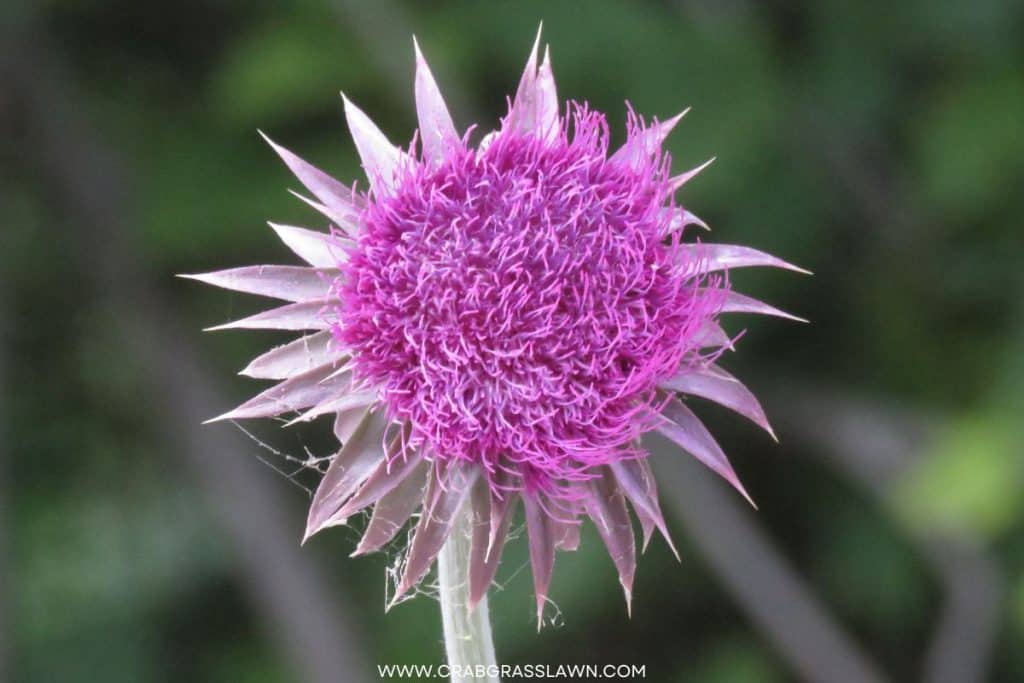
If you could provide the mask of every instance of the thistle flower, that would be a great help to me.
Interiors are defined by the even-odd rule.
[[[663,142],[684,114],[649,124],[629,110],[627,141],[611,153],[606,117],[576,102],[559,109],[548,50],[539,66],[536,42],[501,127],[471,145],[472,127],[461,137],[417,45],[415,89],[419,131],[406,152],[394,146],[361,110],[344,97],[345,116],[370,184],[366,192],[350,188],[267,139],[313,198],[300,197],[331,221],[327,232],[270,224],[282,240],[307,266],[258,265],[190,276],[220,287],[284,300],[287,304],[213,329],[248,328],[310,332],[253,360],[241,374],[279,382],[217,420],[299,414],[289,424],[331,414],[341,449],[330,462],[311,504],[305,538],[367,510],[373,511],[354,555],[382,549],[419,510],[395,600],[421,581],[437,556],[461,507],[472,510],[469,603],[479,602],[492,582],[518,501],[523,503],[538,615],[542,613],[557,550],[576,550],[582,518],[591,517],[611,556],[629,605],[636,563],[634,534],[627,502],[640,522],[644,549],[656,530],[671,544],[640,435],[654,429],[669,438],[748,497],[723,451],[679,394],[709,399],[741,414],[771,433],[765,414],[753,394],[715,362],[734,342],[718,324],[720,314],[745,313],[793,317],[731,290],[726,270],[750,266],[801,269],[750,247],[683,241],[684,232],[707,225],[675,201],[676,192],[708,165],[673,176]]]

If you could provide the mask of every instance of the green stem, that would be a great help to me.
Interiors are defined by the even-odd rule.
[[[496,674],[496,662],[489,618],[488,602],[486,595],[473,610],[468,610],[469,590],[470,541],[473,525],[473,513],[468,500],[457,514],[449,536],[438,557],[438,570],[439,592],[447,660],[452,672],[451,679],[452,683],[463,681],[486,681],[490,683],[501,683]],[[460,676],[456,674],[467,671],[485,671],[484,677]]]

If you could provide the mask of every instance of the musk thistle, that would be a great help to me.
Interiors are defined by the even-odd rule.
[[[285,305],[217,327],[302,331],[308,334],[255,358],[242,374],[278,383],[217,420],[233,420],[295,414],[290,424],[330,415],[341,448],[331,461],[310,506],[306,537],[372,510],[355,554],[374,552],[392,540],[410,518],[417,520],[392,603],[424,579],[463,509],[468,518],[468,607],[483,599],[494,577],[517,505],[524,509],[538,616],[541,620],[557,550],[576,550],[582,518],[590,517],[606,545],[629,604],[636,563],[634,534],[627,503],[639,521],[644,548],[656,530],[670,543],[641,435],[656,430],[716,472],[749,499],[726,455],[681,395],[701,397],[728,407],[772,433],[764,412],[753,394],[716,362],[734,341],[717,322],[724,313],[791,315],[731,290],[726,271],[753,265],[802,270],[754,248],[689,240],[691,229],[707,227],[675,197],[707,164],[673,176],[663,142],[684,114],[649,123],[629,109],[626,142],[613,151],[605,116],[578,102],[559,107],[548,50],[539,64],[536,43],[501,126],[473,145],[474,126],[461,135],[417,46],[415,97],[420,130],[406,151],[397,147],[343,94],[345,115],[370,185],[365,192],[345,185],[267,139],[312,197],[299,196],[330,221],[326,231],[270,224],[305,265],[261,265],[190,276],[215,286],[284,300]]]

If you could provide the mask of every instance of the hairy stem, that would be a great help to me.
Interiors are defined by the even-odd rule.
[[[468,501],[457,515],[449,536],[438,557],[438,570],[439,592],[447,660],[451,670],[451,682],[456,683],[462,681],[486,681],[490,683],[501,683],[496,674],[496,662],[492,638],[487,597],[485,596],[473,610],[468,610],[469,590],[470,542],[473,524],[473,513]],[[472,672],[481,671],[486,673],[483,677],[461,676],[468,671]]]

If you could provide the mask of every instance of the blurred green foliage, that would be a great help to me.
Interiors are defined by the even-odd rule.
[[[966,527],[981,537],[996,538],[1011,530],[1024,511],[1024,499],[1020,494],[1024,479],[1020,470],[1020,434],[1016,425],[988,419],[951,424],[941,440],[938,451],[914,469],[894,493],[894,502],[911,525],[923,528],[951,528]]]
[[[257,127],[342,179],[356,179],[360,169],[341,116],[341,88],[376,118],[395,141],[407,142],[413,129],[411,33],[416,33],[444,91],[454,91],[456,124],[494,127],[515,84],[538,22],[543,19],[561,95],[603,108],[621,137],[626,99],[643,114],[664,117],[694,106],[669,143],[678,167],[719,158],[682,199],[712,225],[716,239],[760,247],[816,271],[812,280],[765,273],[737,273],[740,284],[813,321],[807,328],[752,320],[740,354],[725,361],[755,387],[810,383],[908,406],[941,421],[940,436],[884,501],[878,501],[782,432],[782,447],[754,438],[733,420],[712,420],[762,509],[758,521],[876,660],[899,681],[917,678],[942,595],[907,534],[944,527],[966,529],[988,545],[1010,587],[991,680],[1024,679],[1024,524],[1021,420],[1024,372],[1020,359],[1024,253],[1019,220],[1024,211],[1024,73],[1023,8],[1009,0],[883,3],[621,2],[381,2],[193,0],[168,5],[109,0],[48,0],[37,11],[75,85],[76,109],[128,167],[127,204],[148,269],[195,331],[255,307],[253,301],[176,282],[171,274],[285,258],[264,221],[319,225],[319,220],[284,191],[295,183],[256,134]],[[17,152],[5,156],[2,262],[14,321],[5,423],[12,450],[5,501],[12,555],[8,598],[16,681],[284,681],[297,679],[241,592],[233,555],[196,489],[160,440],[139,380],[147,370],[126,359],[106,322],[117,315],[78,293],[87,279],[68,250],[103,250],[86,239],[71,245],[52,225],[69,220]],[[579,553],[558,558],[553,588],[561,626],[534,635],[525,544],[511,543],[492,599],[498,648],[504,662],[645,662],[650,680],[789,681],[791,673],[727,596],[678,528],[682,565],[656,540],[641,562],[632,620],[626,617],[613,569],[590,528]],[[338,531],[312,543],[370,647],[369,662],[440,662],[437,606],[422,597],[383,615],[385,556],[349,561],[354,532]],[[256,387],[230,374],[271,337],[229,334],[200,340],[238,399]],[[329,452],[329,439],[267,426],[258,435],[287,452]],[[257,462],[255,443],[253,465],[291,497],[296,541],[305,495]]]

